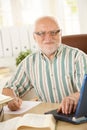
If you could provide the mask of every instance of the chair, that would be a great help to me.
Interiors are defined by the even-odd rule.
[[[74,35],[70,35],[62,36],[62,43],[63,43],[70,46],[78,48],[83,51],[87,54],[87,34],[78,34]]]

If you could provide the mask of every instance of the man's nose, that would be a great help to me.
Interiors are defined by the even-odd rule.
[[[50,33],[46,33],[44,37],[46,39],[51,39],[52,35],[51,37]]]

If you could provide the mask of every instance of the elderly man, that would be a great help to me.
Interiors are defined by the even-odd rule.
[[[79,49],[68,46],[61,43],[61,36],[62,32],[60,27],[59,24],[55,18],[49,16],[46,16],[39,18],[35,23],[33,36],[39,48],[38,51],[26,57],[19,65],[15,74],[3,89],[3,94],[8,95],[14,97],[14,100],[8,103],[8,107],[12,110],[16,110],[20,108],[22,102],[21,97],[27,93],[31,87],[32,86],[33,86],[35,90],[37,95],[41,101],[49,102],[60,103],[60,106],[58,110],[66,114],[68,114],[75,111],[79,98],[82,81],[84,74],[87,73],[87,55],[81,51]]]

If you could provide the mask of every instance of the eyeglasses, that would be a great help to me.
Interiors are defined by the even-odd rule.
[[[60,29],[56,30],[47,32],[42,31],[40,32],[34,32],[35,34],[41,37],[47,36],[45,35],[48,34],[51,36],[55,36],[59,33],[60,33],[61,30]]]

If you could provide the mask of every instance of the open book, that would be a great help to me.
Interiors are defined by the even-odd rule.
[[[25,114],[25,115],[21,117],[17,117],[3,122],[1,123],[0,124],[0,130],[6,130],[4,129],[11,130],[55,130],[56,125],[56,121],[53,116],[54,115],[48,114],[49,115],[42,114],[38,114],[28,113],[30,114]],[[10,124],[12,125],[9,125]]]
[[[1,94],[0,95],[0,105],[4,104],[12,100],[13,98],[12,97]]]

